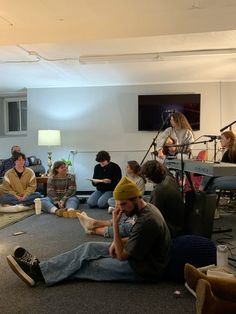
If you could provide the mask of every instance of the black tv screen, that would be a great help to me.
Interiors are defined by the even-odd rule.
[[[138,95],[138,131],[157,131],[161,129],[164,129],[169,126],[169,117],[171,112],[181,112],[185,115],[189,122],[193,130],[200,130],[200,94],[169,94],[165,95]]]

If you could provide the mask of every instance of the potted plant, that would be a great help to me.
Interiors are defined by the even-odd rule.
[[[70,166],[72,166],[72,164],[71,160],[66,160],[62,158],[61,160],[66,164],[67,168]]]

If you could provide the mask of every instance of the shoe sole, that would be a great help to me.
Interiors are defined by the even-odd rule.
[[[31,287],[35,286],[35,281],[29,276],[23,270],[18,264],[15,260],[13,256],[9,255],[8,257],[7,255],[7,261],[10,267],[21,280],[27,285]]]

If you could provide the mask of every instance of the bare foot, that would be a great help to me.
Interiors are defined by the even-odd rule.
[[[88,215],[84,212],[80,213],[77,213],[77,216],[80,221],[81,224],[87,234],[91,234],[94,227],[94,222],[95,220],[87,216]]]

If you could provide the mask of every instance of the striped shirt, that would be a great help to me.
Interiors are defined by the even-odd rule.
[[[70,197],[76,195],[76,185],[75,176],[71,174],[68,174],[64,177],[58,177],[57,175],[49,177],[47,187],[47,196],[51,198],[52,199],[54,203],[59,201],[63,201],[64,202]]]

